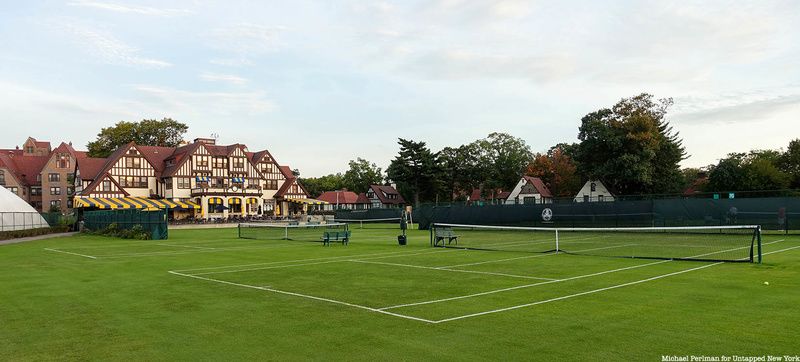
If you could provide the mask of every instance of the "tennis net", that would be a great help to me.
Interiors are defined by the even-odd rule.
[[[385,218],[363,219],[335,219],[335,222],[340,223],[349,223],[352,227],[362,229],[400,229],[401,220],[400,216],[396,218]]]
[[[249,239],[272,240],[285,240],[322,242],[324,233],[328,232],[347,231],[349,226],[344,223],[306,224],[296,224],[294,225],[282,223],[242,223],[238,225],[238,234],[239,238]]]
[[[431,246],[468,249],[516,252],[555,253],[636,258],[714,261],[747,262],[761,261],[761,235],[759,226],[650,227],[612,228],[555,228],[446,224],[433,224],[430,230]]]

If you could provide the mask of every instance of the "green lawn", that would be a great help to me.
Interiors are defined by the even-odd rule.
[[[661,361],[661,355],[800,355],[797,328],[800,298],[800,236],[764,235],[764,264],[675,261],[504,251],[485,251],[430,248],[428,231],[411,230],[408,246],[397,246],[395,230],[354,229],[350,246],[295,241],[238,239],[235,229],[171,230],[169,241],[134,241],[92,236],[79,236],[0,246],[0,361],[65,359],[96,360],[376,360],[488,360],[613,359]]]

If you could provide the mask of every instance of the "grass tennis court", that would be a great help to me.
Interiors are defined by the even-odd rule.
[[[531,360],[532,356],[546,356],[550,359],[618,359],[661,360],[661,355],[797,355],[796,327],[800,297],[800,235],[763,234],[764,264],[657,260],[499,250],[495,251],[431,248],[429,231],[409,230],[409,246],[396,245],[397,229],[353,228],[350,246],[295,241],[239,239],[235,228],[195,230],[170,230],[170,240],[136,241],[90,236],[53,239],[0,247],[0,360],[84,359],[119,360],[341,359],[440,360],[489,359]],[[491,242],[513,244],[500,235]]]

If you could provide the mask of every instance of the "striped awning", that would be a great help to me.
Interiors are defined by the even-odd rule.
[[[200,209],[200,206],[193,202],[189,201],[174,201],[166,199],[152,199],[140,197],[125,197],[121,198],[74,198],[74,204],[76,208],[120,209],[151,209],[155,208],[162,209]]]
[[[247,198],[247,204],[257,204],[259,203],[259,199],[258,198],[250,197],[251,198]]]
[[[239,198],[229,198],[228,200],[228,204],[230,205],[237,204],[241,204],[241,199]]]
[[[223,204],[224,199],[216,197],[211,197],[213,198],[209,198],[208,203],[211,204]]]
[[[234,183],[243,183],[245,182],[245,178],[239,177],[233,177],[232,179],[231,177],[231,182]]]
[[[209,182],[211,181],[211,177],[201,176],[196,176],[196,182]]]
[[[327,202],[323,201],[314,199],[300,198],[287,198],[286,201],[299,204],[317,205],[321,205],[330,204]]]

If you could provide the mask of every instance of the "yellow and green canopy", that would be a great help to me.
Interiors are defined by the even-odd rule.
[[[321,205],[330,204],[327,202],[323,201],[314,199],[302,198],[287,198],[286,201],[299,204],[316,205]]]

